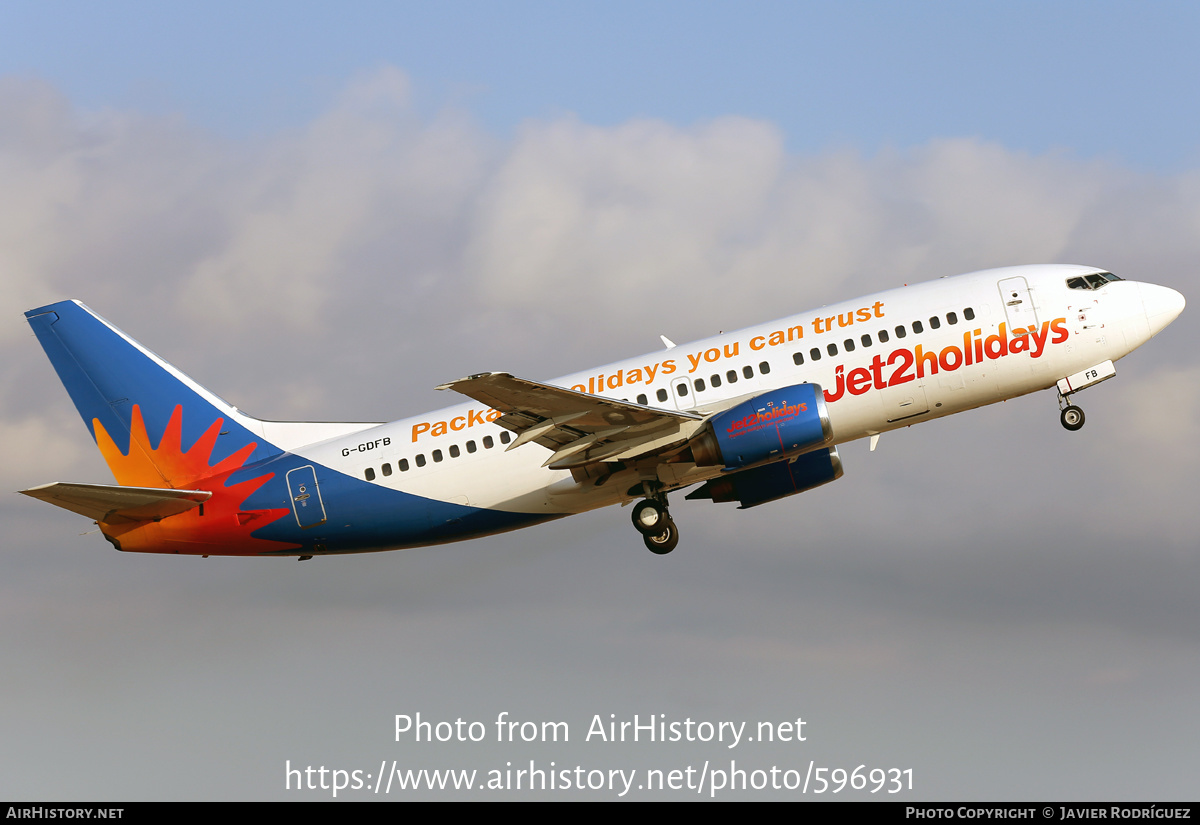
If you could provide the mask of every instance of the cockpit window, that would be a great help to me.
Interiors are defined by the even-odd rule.
[[[1089,290],[1095,290],[1100,288],[1109,282],[1123,280],[1110,272],[1103,272],[1068,278],[1066,282],[1068,287],[1072,289]]]

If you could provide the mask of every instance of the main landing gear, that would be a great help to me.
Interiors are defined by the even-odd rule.
[[[1080,407],[1068,403],[1067,397],[1060,393],[1058,395],[1058,400],[1060,411],[1060,421],[1063,427],[1069,431],[1077,431],[1083,427],[1086,419],[1084,412]]]
[[[634,506],[632,513],[633,526],[642,534],[646,547],[653,553],[661,555],[668,554],[677,546],[679,539],[679,531],[669,514],[665,495],[661,494],[653,498],[644,499]]]

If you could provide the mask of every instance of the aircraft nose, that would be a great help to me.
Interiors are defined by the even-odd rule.
[[[1151,336],[1156,335],[1177,318],[1184,308],[1186,302],[1184,296],[1174,289],[1152,284],[1140,283],[1139,288],[1143,302],[1145,314],[1150,328]]]

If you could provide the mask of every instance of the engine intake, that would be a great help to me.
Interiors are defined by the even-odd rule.
[[[832,441],[832,430],[820,385],[804,383],[766,392],[712,417],[701,432],[692,439],[691,448],[695,463],[700,466],[723,466],[731,471],[811,451],[827,445]]]

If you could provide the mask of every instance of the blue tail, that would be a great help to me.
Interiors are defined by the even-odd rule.
[[[170,426],[178,430],[179,450],[186,452],[207,433],[214,442],[207,461],[213,465],[253,445],[245,460],[253,462],[281,452],[264,438],[261,422],[244,415],[118,330],[78,301],[63,301],[24,313],[76,407],[103,452],[108,441],[127,457],[138,443],[151,459],[168,485],[175,486],[170,470],[154,457]]]

